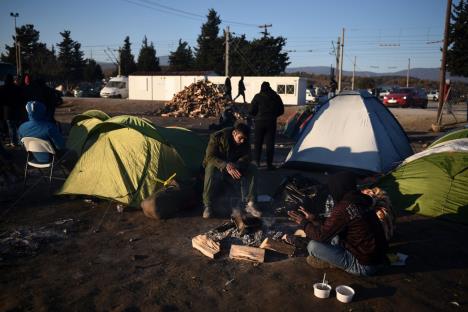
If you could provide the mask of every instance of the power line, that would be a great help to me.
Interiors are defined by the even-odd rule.
[[[139,6],[143,6],[160,12],[176,15],[176,16],[188,18],[198,20],[202,19],[203,21],[206,17],[206,16],[199,14],[191,12],[186,11],[165,5],[159,3],[154,1],[146,0],[136,0],[132,1],[128,0],[122,0]],[[257,27],[257,25],[253,24],[224,19],[220,19],[222,23],[227,23],[245,26],[253,27]]]

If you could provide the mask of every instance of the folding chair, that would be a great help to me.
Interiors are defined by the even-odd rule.
[[[31,137],[24,137],[21,141],[23,144],[27,153],[27,157],[26,161],[24,177],[23,187],[25,187],[29,169],[31,167],[39,169],[42,174],[42,169],[50,168],[49,176],[49,188],[52,180],[52,174],[54,169],[55,159],[56,152],[50,142],[42,139]],[[39,163],[34,160],[32,153],[37,153],[35,152],[49,153],[49,162],[45,163]]]

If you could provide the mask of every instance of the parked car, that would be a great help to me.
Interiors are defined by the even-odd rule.
[[[439,92],[436,90],[431,90],[427,95],[427,99],[430,100],[434,101],[438,101],[439,97]]]
[[[392,91],[383,98],[384,105],[392,107],[417,107],[426,108],[428,103],[427,96],[424,90],[415,88],[399,88]]]
[[[386,96],[393,91],[394,88],[392,87],[383,87],[379,88],[379,98],[382,99]]]
[[[111,78],[104,88],[101,90],[100,95],[101,97],[110,98],[128,98],[129,91],[128,84],[128,77],[123,76],[119,76],[117,77]]]
[[[94,84],[90,83],[81,83],[78,87],[73,90],[74,97],[98,97],[100,96],[101,84],[99,83]]]
[[[314,89],[306,89],[306,103],[315,103],[317,100],[318,99],[315,94]]]

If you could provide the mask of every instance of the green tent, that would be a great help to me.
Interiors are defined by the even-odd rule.
[[[78,115],[73,118],[71,124],[71,128],[67,139],[66,146],[68,150],[70,159],[74,160],[76,162],[81,154],[83,146],[90,131],[98,124],[111,118],[105,113],[101,111],[97,110],[90,110]]]
[[[433,142],[429,147],[430,148],[440,143],[456,139],[467,138],[468,138],[468,129],[463,129],[459,130],[450,132]]]
[[[183,181],[191,178],[199,173],[206,148],[206,141],[191,131],[181,128],[166,128],[154,126],[151,122],[132,116],[117,116],[97,124],[89,131],[82,149],[81,157],[58,194],[76,194],[89,195],[108,199],[131,206],[137,207],[141,201],[150,195],[157,187],[161,187],[163,183],[175,175],[178,180]]]
[[[440,217],[468,224],[468,139],[456,139],[441,143],[422,152],[409,157],[396,169],[381,179],[377,185],[387,191],[395,208],[433,217]]]

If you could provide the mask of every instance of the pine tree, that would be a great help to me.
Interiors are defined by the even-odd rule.
[[[230,41],[230,58],[229,62],[230,66],[230,73],[237,76],[244,75],[254,75],[256,74],[253,67],[250,63],[249,56],[250,42],[245,39],[245,35],[238,37],[233,37]]]
[[[91,82],[95,82],[104,78],[101,67],[94,59],[86,59],[85,61],[85,65],[83,73],[84,79],[86,81]]]
[[[468,77],[468,4],[464,0],[460,0],[459,5],[454,5],[451,20],[449,36],[449,48],[447,52],[447,68],[452,75],[456,75]]]
[[[59,47],[58,57],[59,71],[61,75],[68,85],[68,82],[74,82],[74,74],[73,69],[75,64],[74,53],[74,48],[75,42],[71,38],[70,31],[66,30],[63,32],[59,32],[62,37],[62,41],[56,45]]]
[[[193,69],[194,63],[194,59],[192,51],[188,43],[179,39],[179,44],[176,51],[170,53],[169,60],[170,65],[169,68],[172,71],[188,71]]]
[[[198,47],[196,50],[196,67],[200,70],[214,70],[219,73],[224,73],[224,63],[223,58],[224,54],[223,43],[223,38],[218,38],[219,26],[221,22],[220,18],[214,9],[210,9],[208,14],[206,23],[201,26],[201,33],[198,37],[197,41]]]
[[[249,58],[248,58],[250,66],[253,68],[256,75],[264,75],[268,76],[277,75],[284,72],[286,67],[290,64],[288,54],[282,51],[286,43],[286,39],[282,37],[273,37],[267,36],[260,39],[255,39],[251,42],[250,47]]]
[[[156,71],[160,71],[161,69],[159,65],[159,58],[156,57],[156,51],[152,42],[149,46],[146,35],[143,40],[142,45],[138,58],[137,69],[140,71],[152,72]]]
[[[130,40],[128,35],[124,40],[124,44],[122,48],[120,48],[119,53],[120,54],[119,59],[121,70],[121,75],[127,76],[128,75],[136,71],[136,64],[134,58],[134,56],[131,52],[131,45]]]
[[[72,54],[72,58],[73,66],[71,69],[73,80],[77,82],[82,80],[83,78],[83,69],[84,71],[85,62],[83,58],[84,53],[80,50],[81,46],[81,44],[75,41],[74,41]]]

